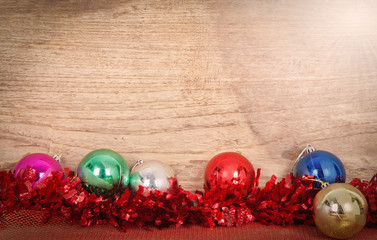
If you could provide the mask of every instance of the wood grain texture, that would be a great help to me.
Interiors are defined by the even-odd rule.
[[[217,153],[225,151],[240,151],[258,168],[262,168],[262,184],[274,174],[281,178],[287,174],[301,149],[309,143],[318,149],[331,151],[344,161],[349,181],[354,177],[370,179],[377,170],[377,11],[376,1],[273,1],[221,0],[217,1],[177,0],[160,1],[142,0],[120,1],[84,1],[2,1],[0,8],[0,162],[1,168],[10,168],[25,154],[33,152],[60,153],[65,167],[75,169],[84,155],[97,148],[110,148],[122,154],[131,166],[138,160],[159,160],[171,165],[176,172],[181,185],[188,190],[202,189],[204,169],[208,160]]]

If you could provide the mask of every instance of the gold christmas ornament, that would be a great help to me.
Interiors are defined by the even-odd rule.
[[[366,199],[360,191],[351,185],[344,183],[334,183],[318,192],[314,199],[313,206],[315,224],[323,233],[330,237],[338,239],[345,239],[353,236],[363,229],[366,223],[368,207]]]

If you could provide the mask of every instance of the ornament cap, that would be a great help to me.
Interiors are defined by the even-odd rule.
[[[61,155],[60,154],[56,154],[52,156],[54,157],[53,158],[58,162],[59,162],[60,165],[61,161]]]

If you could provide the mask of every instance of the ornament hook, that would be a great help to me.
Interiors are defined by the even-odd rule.
[[[54,159],[58,162],[60,166],[63,170],[63,175],[64,177],[66,173],[65,172],[61,162],[61,155],[59,154],[55,154],[54,156],[53,154],[53,159]]]
[[[291,172],[293,172],[293,170],[297,164],[300,159],[302,158],[305,153],[308,154],[315,151],[315,149],[316,148],[312,147],[309,143],[302,151],[297,158],[294,163],[292,167]]]
[[[131,169],[131,173],[135,167],[143,163],[145,161],[141,160],[138,160]]]
[[[53,158],[60,164],[61,164],[61,155],[60,154],[56,154],[52,156],[54,157]]]

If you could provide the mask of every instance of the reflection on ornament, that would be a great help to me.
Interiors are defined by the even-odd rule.
[[[153,190],[157,190],[163,192],[167,191],[171,185],[169,178],[174,177],[174,171],[167,165],[159,161],[147,161],[139,160],[132,169],[131,172],[130,183],[130,187],[133,191],[137,191],[141,185],[147,189],[144,190],[148,191]]]
[[[49,174],[53,171],[62,171],[62,168],[59,162],[57,161],[52,157],[46,154],[42,153],[34,153],[29,155],[28,155],[23,158],[17,163],[13,169],[14,176],[16,177],[20,170],[24,169],[28,166],[32,167],[31,168],[36,170],[36,178],[34,184],[35,187],[38,184],[43,182]]]
[[[249,160],[240,154],[235,152],[225,152],[217,155],[212,158],[206,166],[204,180],[205,178],[205,185],[207,189],[214,187],[219,187],[228,184],[236,184],[234,185],[243,184],[245,189],[248,193],[250,191],[254,181],[255,176],[255,172],[253,166],[249,161]]]
[[[329,152],[319,150],[315,150],[309,145],[303,152],[306,150],[309,152],[300,159],[300,155],[292,169],[293,174],[296,178],[297,176],[301,177],[305,175],[312,175],[317,179],[331,184],[334,183],[344,183],[346,179],[346,172],[343,164],[340,159],[333,154]],[[320,184],[316,183],[312,183],[315,188],[319,188]]]
[[[91,152],[85,156],[79,165],[77,172],[78,177],[85,183],[85,187],[90,191],[100,195],[106,196],[115,192],[115,191],[124,189],[128,186],[129,180],[129,169],[127,164],[123,157],[117,153],[111,150],[105,149],[100,149]]]
[[[318,192],[314,199],[313,203],[314,217],[316,226],[325,234],[330,237],[340,239],[350,238],[359,232],[364,226],[366,222],[368,207],[366,199],[360,191],[351,185],[343,183],[335,183]]]

